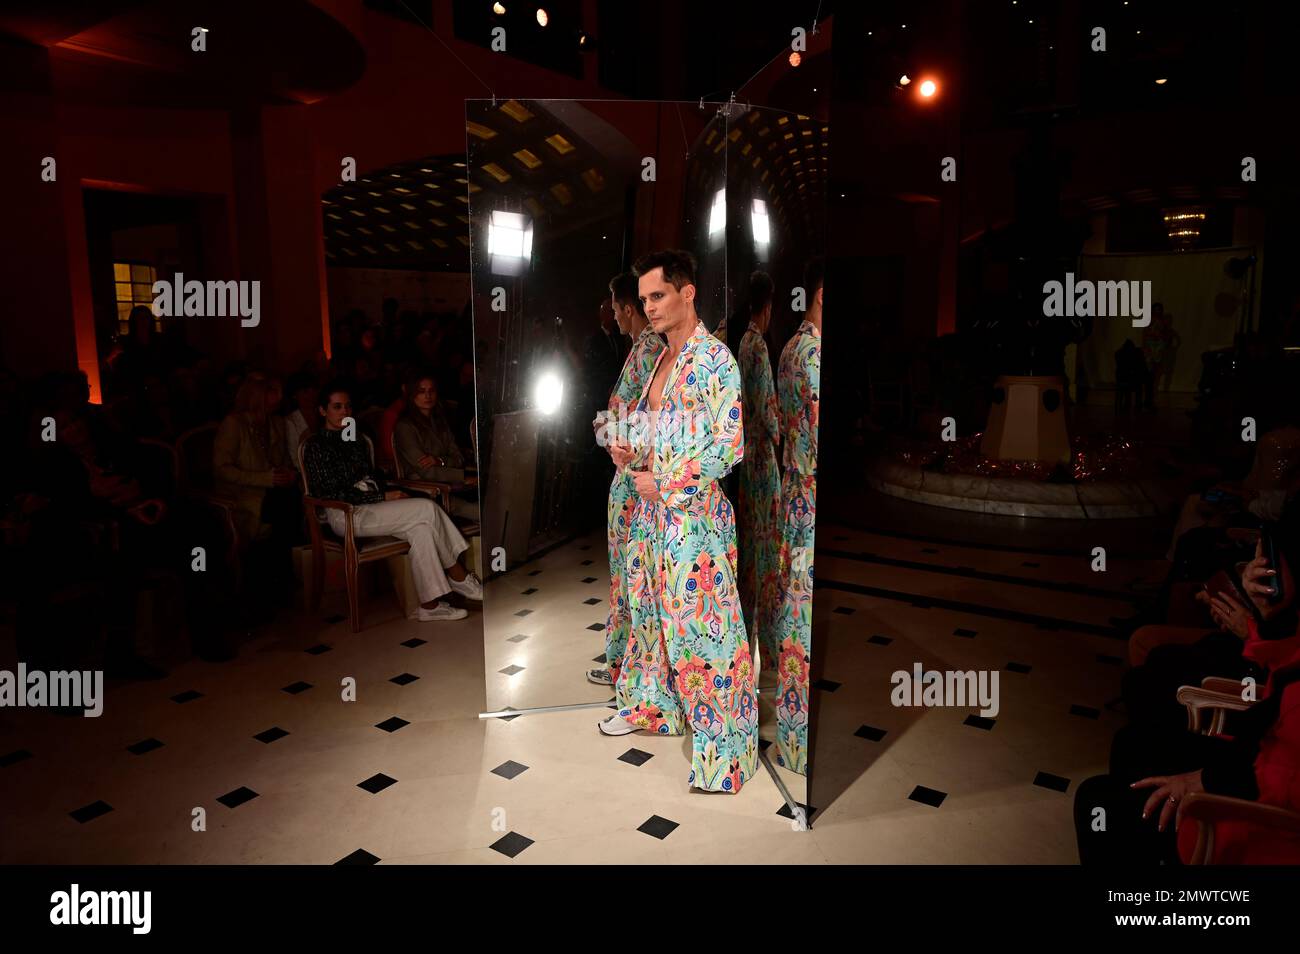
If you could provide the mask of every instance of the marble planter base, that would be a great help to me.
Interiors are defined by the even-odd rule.
[[[1010,478],[932,472],[895,461],[880,459],[868,466],[867,482],[874,490],[897,497],[944,508],[1003,515],[1065,519],[1110,519],[1148,517],[1160,514],[1158,489],[1135,480],[1076,483],[1068,484]]]

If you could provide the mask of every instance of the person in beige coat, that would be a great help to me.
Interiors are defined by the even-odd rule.
[[[235,409],[221,421],[213,446],[213,470],[215,489],[236,501],[235,521],[243,543],[265,540],[271,536],[274,517],[265,507],[268,490],[275,488],[293,488],[298,474],[288,458],[284,420],[273,412],[281,400],[281,388],[275,380],[249,377],[241,385],[236,395]]]

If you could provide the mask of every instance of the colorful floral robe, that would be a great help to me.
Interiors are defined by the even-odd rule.
[[[778,600],[779,559],[783,513],[781,506],[781,475],[776,453],[780,433],[777,403],[769,354],[763,335],[751,323],[743,337],[738,351],[743,388],[745,447],[740,473],[739,504],[739,587],[747,626],[757,646],[761,647],[763,669],[774,669],[779,658],[780,645],[773,627]]]
[[[639,727],[671,736],[693,730],[691,785],[704,790],[736,792],[756,774],[758,762],[758,711],[752,658],[736,584],[736,537],[734,511],[719,482],[744,456],[740,371],[733,355],[700,323],[679,353],[658,358],[674,362],[666,380],[663,400],[642,459],[656,477],[658,499],[637,498],[627,556],[627,570],[632,626],[627,652],[616,687],[620,716]],[[654,372],[649,373],[640,406],[649,419],[648,394]]]
[[[612,480],[607,505],[607,542],[610,570],[610,586],[609,609],[606,628],[606,660],[613,679],[617,681],[626,649],[631,622],[626,583],[625,556],[634,507],[638,498],[630,475],[620,468]],[[634,342],[626,359],[616,386],[609,399],[608,409],[615,422],[626,421],[635,407],[652,375],[658,356],[667,347],[662,339],[648,324]],[[607,430],[607,439],[619,436],[618,429]]]
[[[808,742],[809,668],[810,664],[817,451],[820,378],[821,334],[814,325],[805,320],[782,352],[778,373],[778,399],[783,439],[782,513],[783,521],[778,592],[782,594],[775,623],[780,641],[778,671],[777,720],[778,763],[801,774],[807,773]]]

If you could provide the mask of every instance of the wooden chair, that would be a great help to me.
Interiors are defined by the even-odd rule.
[[[1181,825],[1185,820],[1198,826],[1196,842],[1188,863],[1194,865],[1216,865],[1215,844],[1216,825],[1224,822],[1247,823],[1269,829],[1273,832],[1300,835],[1300,813],[1255,801],[1201,792],[1188,795],[1178,807],[1177,823]],[[1177,697],[1188,709],[1189,730],[1207,735],[1222,735],[1228,712],[1248,710],[1254,703],[1242,700],[1242,684],[1240,680],[1208,676],[1199,687],[1185,686],[1178,688]]]
[[[310,596],[310,606],[313,613],[319,609],[324,587],[326,554],[330,552],[343,554],[345,576],[352,632],[361,630],[358,581],[358,571],[361,564],[409,553],[409,543],[391,535],[360,538],[355,536],[352,518],[355,506],[345,501],[313,497],[308,484],[305,467],[305,454],[309,441],[302,441],[298,448],[298,464],[303,490],[303,501],[308,517],[307,521],[312,549],[312,573]],[[341,540],[321,518],[321,511],[336,510],[344,514],[345,534]],[[363,435],[372,464],[374,460],[374,447],[370,437]]]

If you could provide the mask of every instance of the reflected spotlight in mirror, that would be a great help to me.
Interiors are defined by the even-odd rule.
[[[770,242],[770,233],[769,220],[765,201],[760,199],[754,199],[751,212],[751,226],[756,256],[759,261],[767,261]]]
[[[533,405],[544,415],[553,415],[561,406],[563,402],[564,388],[563,378],[552,369],[546,369],[541,372],[536,380],[533,390]]]
[[[716,192],[710,211],[708,231],[711,245],[720,245],[724,239],[726,226],[726,191],[724,187]]]
[[[488,252],[490,260],[489,267],[493,274],[514,276],[526,272],[531,261],[533,229],[530,217],[517,213],[495,210],[491,214],[488,230]]]

